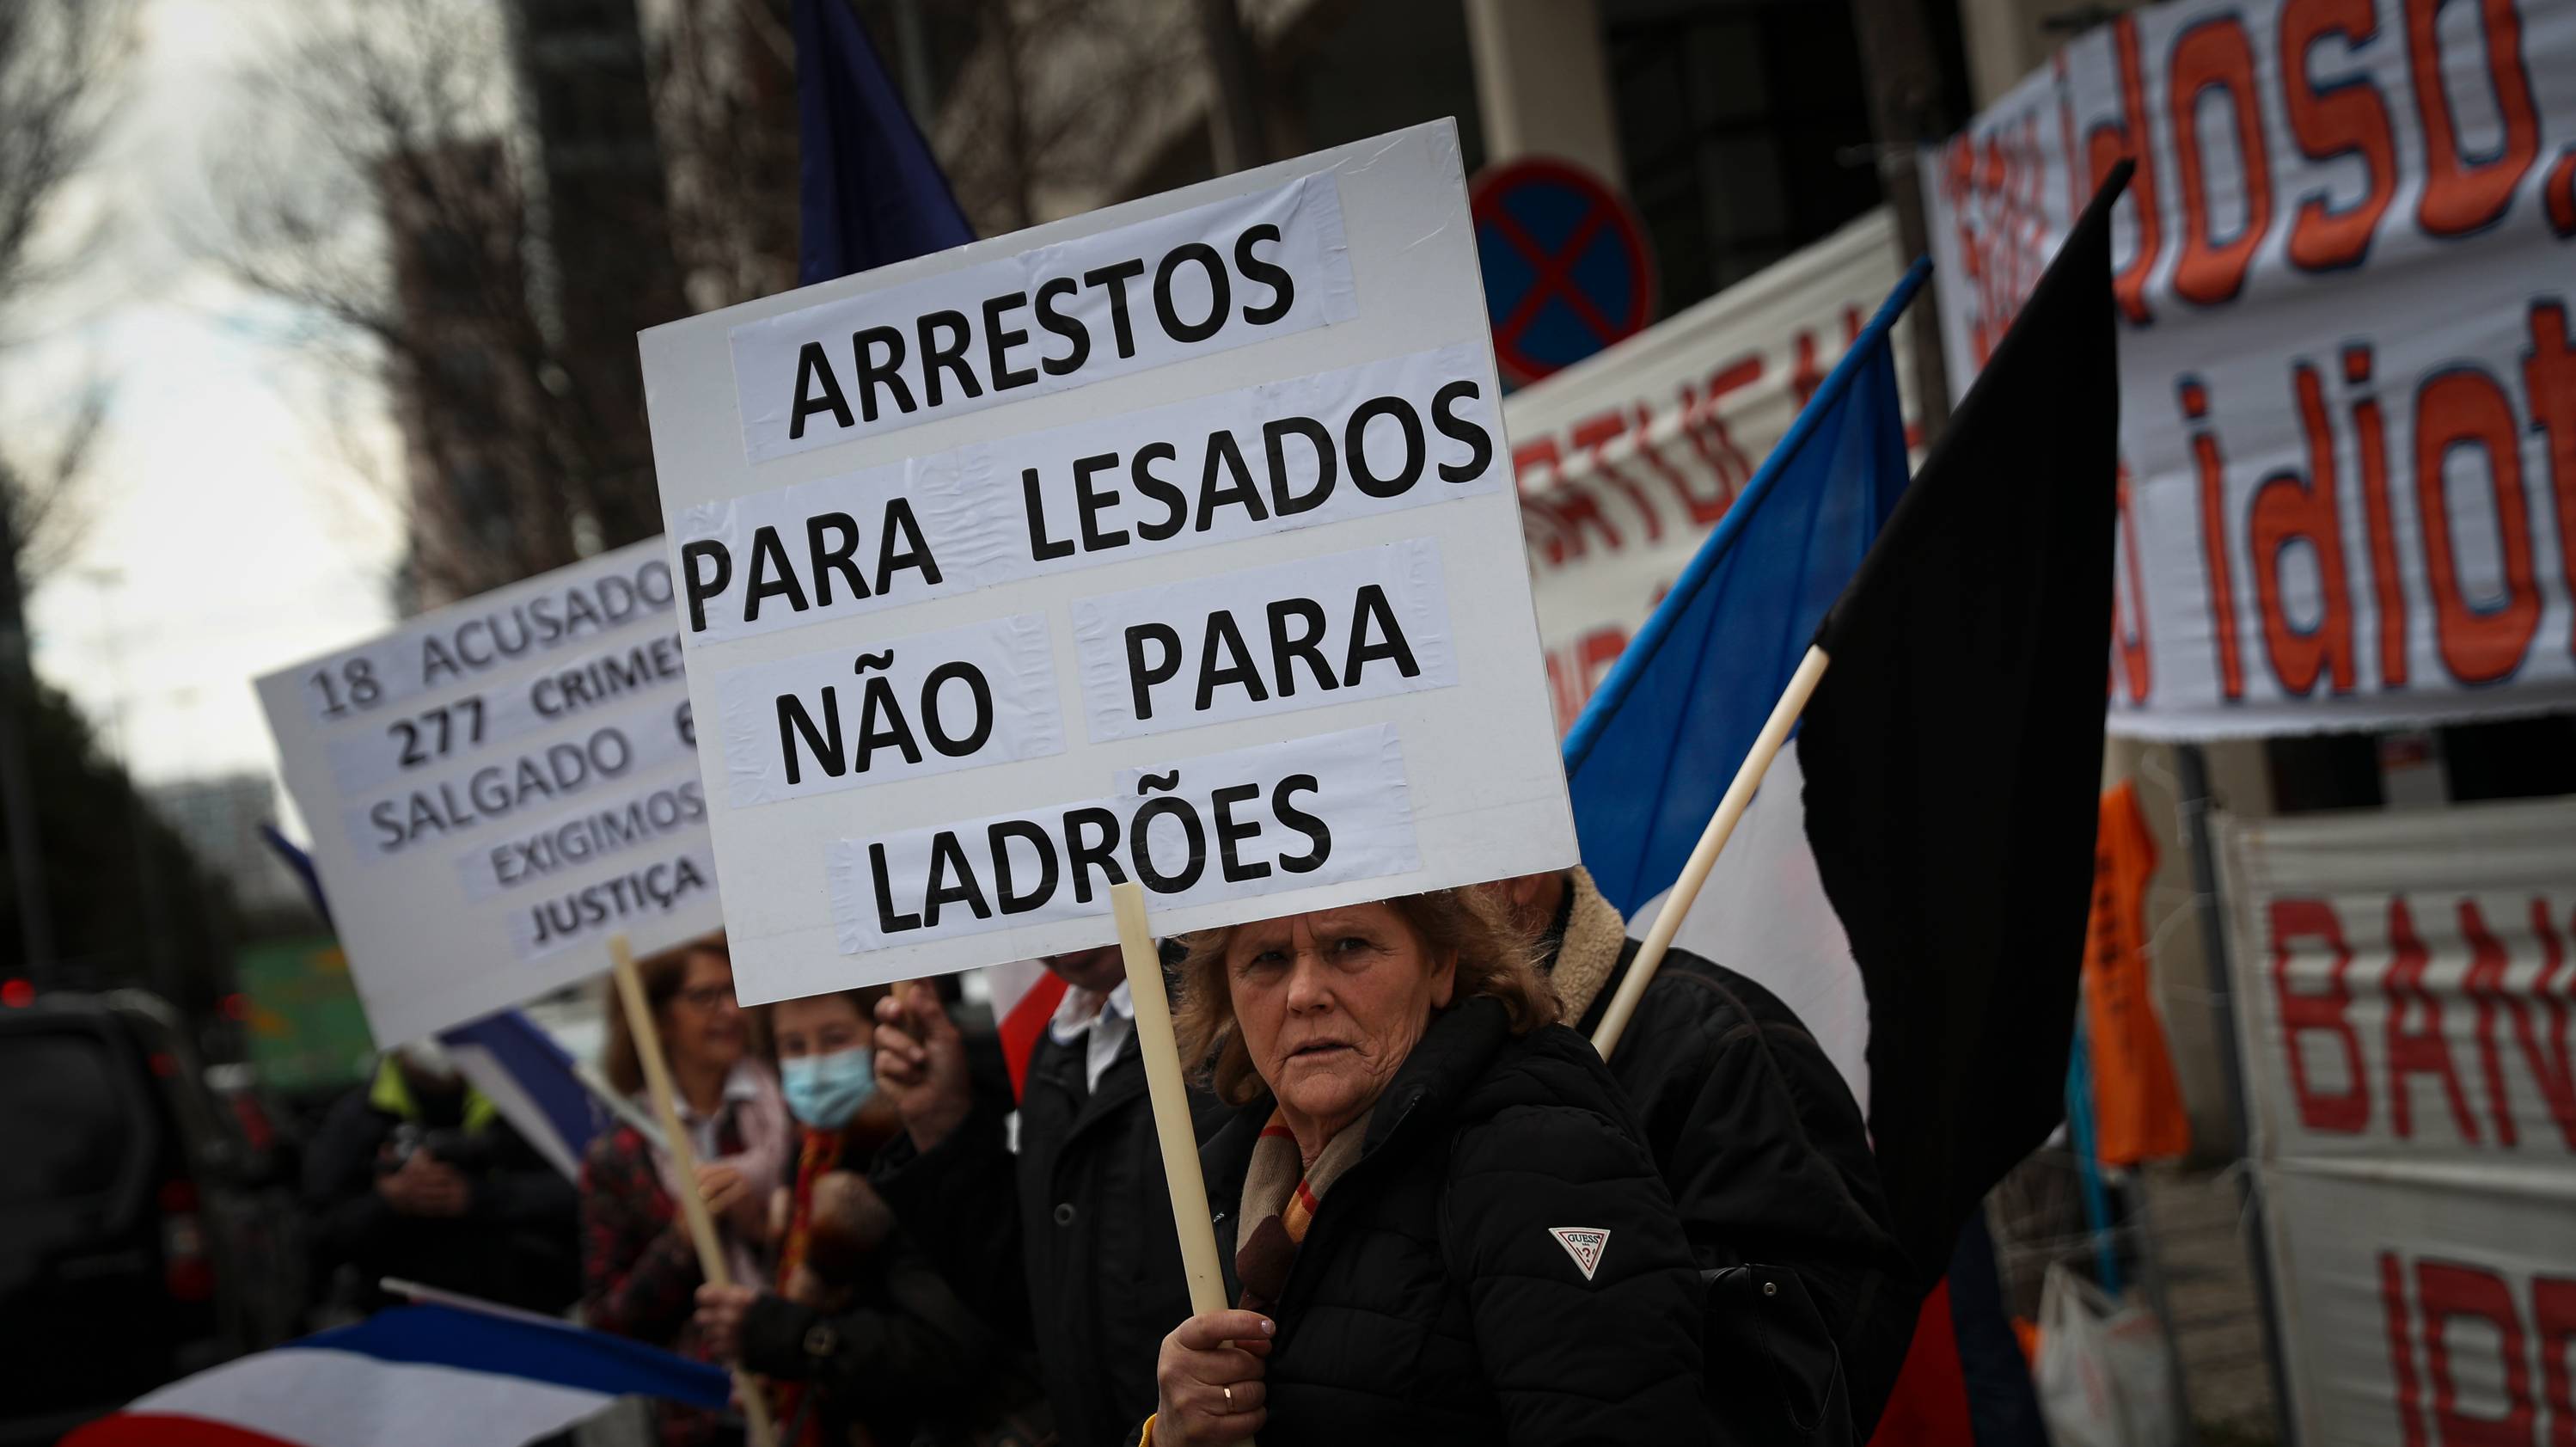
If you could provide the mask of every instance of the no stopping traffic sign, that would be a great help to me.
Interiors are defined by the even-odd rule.
[[[1642,330],[1651,318],[1655,291],[1652,261],[1639,220],[1626,201],[1589,173],[1561,159],[1523,158],[1485,169],[1470,188],[1470,200],[1496,357],[1503,373],[1519,384],[1533,382]]]

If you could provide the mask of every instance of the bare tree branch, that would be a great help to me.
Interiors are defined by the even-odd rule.
[[[959,70],[931,133],[955,193],[980,232],[995,234],[1088,209],[1111,200],[1136,139],[1170,123],[1184,85],[1201,67],[1195,11],[1163,0],[975,0],[980,42]]]
[[[13,308],[50,283],[92,248],[83,241],[41,247],[65,186],[93,155],[109,107],[113,82],[131,47],[130,11],[112,0],[0,0],[0,308]],[[58,566],[76,545],[84,518],[78,490],[106,413],[107,387],[94,378],[78,391],[49,456],[0,458],[0,567],[11,575],[0,583],[0,628],[14,627],[16,602],[43,572]]]
[[[54,270],[34,255],[32,246],[51,200],[94,151],[108,109],[110,81],[131,47],[130,16],[126,5],[85,0],[12,0],[0,6],[0,299],[10,299],[51,278]]]
[[[468,595],[573,560],[585,457],[581,396],[561,384],[564,371],[528,286],[531,237],[517,152],[524,149],[509,95],[507,51],[499,7],[470,0],[373,0],[360,11],[306,26],[280,61],[251,78],[255,113],[211,162],[225,210],[207,250],[243,284],[285,302],[309,324],[292,342],[322,366],[360,366],[380,379],[405,437],[406,466],[378,484],[409,526],[408,582],[419,602]]]

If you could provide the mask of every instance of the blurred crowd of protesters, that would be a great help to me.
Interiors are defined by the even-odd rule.
[[[551,1313],[756,1374],[788,1447],[930,1444],[1184,1447],[1260,1435],[1269,1444],[1400,1441],[1849,1443],[1864,1440],[1895,1380],[1915,1317],[1858,1106],[1821,1050],[1776,999],[1718,963],[1674,951],[1609,1065],[1585,1039],[1635,955],[1623,923],[1580,869],[1207,931],[1164,946],[1226,1286],[1234,1311],[1191,1313],[1120,953],[1114,947],[1049,958],[1066,989],[1016,1088],[994,1033],[964,1028],[927,982],[740,1008],[720,938],[644,960],[639,971],[735,1285],[705,1283],[667,1155],[626,1124],[594,1137],[577,1186],[562,1179],[433,1048],[404,1047],[334,1108],[309,1149],[304,1182],[319,1252],[371,1310],[386,1276]],[[663,1405],[653,1432],[666,1445],[739,1442],[739,1419]],[[645,1099],[636,1039],[612,1010],[603,1065],[614,1089]]]

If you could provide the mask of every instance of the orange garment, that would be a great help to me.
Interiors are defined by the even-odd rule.
[[[839,1168],[845,1150],[845,1137],[842,1131],[802,1126],[797,1169],[790,1197],[790,1214],[780,1252],[777,1286],[782,1292],[792,1284],[795,1273],[804,1261],[810,1239],[815,1182],[821,1175]]]
[[[2157,848],[2144,822],[2133,783],[2124,782],[2103,796],[2097,842],[2096,869],[2083,978],[2095,1102],[2098,1155],[2103,1162],[2124,1165],[2185,1154],[2189,1145],[2188,1119],[2151,989],[2144,908],[2146,890],[2157,864]]]
[[[782,1243],[776,1289],[784,1294],[804,1260],[810,1240],[815,1181],[823,1174],[839,1168],[846,1144],[843,1132],[802,1126],[798,1165],[790,1200],[790,1216]],[[801,1411],[810,1383],[788,1381],[772,1383],[774,1422],[794,1425],[795,1438],[787,1447],[825,1447],[818,1412]]]

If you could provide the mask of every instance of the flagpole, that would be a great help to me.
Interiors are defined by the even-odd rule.
[[[669,1147],[658,1122],[604,1078],[597,1067],[587,1061],[575,1060],[570,1065],[576,1080],[586,1088],[598,1104],[639,1135],[650,1148],[668,1154]]]
[[[550,1316],[463,1293],[452,1292],[403,1278],[387,1276],[379,1278],[378,1286],[381,1291],[413,1303],[444,1306],[472,1313],[562,1330],[578,1330],[575,1324],[560,1317]]]
[[[609,940],[615,987],[621,1001],[679,1187],[676,1195],[706,1283],[719,1287],[733,1284],[716,1226],[698,1183],[695,1153],[677,1112],[676,1100],[657,1025],[626,937],[620,933]],[[776,1447],[765,1394],[754,1376],[737,1365],[732,1371],[736,1394],[743,1410],[749,1447]]]
[[[1822,646],[1809,646],[1682,869],[1597,1028],[1592,1041],[1605,1062],[1611,1056],[1693,902],[1826,669],[1830,659]]]
[[[1226,1310],[1221,1264],[1216,1243],[1159,952],[1149,930],[1142,887],[1131,881],[1112,884],[1110,891],[1130,992],[1139,1051],[1148,1079],[1150,1101],[1193,1314],[1199,1315]],[[1253,1447],[1249,1437],[1239,1447]]]

